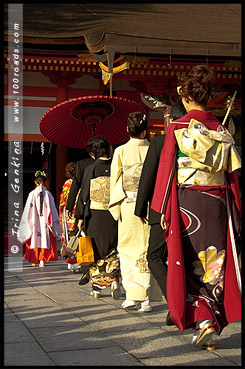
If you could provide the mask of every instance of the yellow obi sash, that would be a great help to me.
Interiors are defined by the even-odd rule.
[[[101,176],[90,180],[90,209],[104,210],[108,210],[108,208],[110,197],[110,177],[105,176]]]
[[[136,163],[132,165],[124,165],[123,168],[123,190],[125,191],[129,191],[133,192],[138,191],[139,183],[143,165],[143,163]]]
[[[179,148],[186,156],[180,156],[177,160],[177,179],[178,183],[183,183],[203,185],[224,185],[224,172],[227,171],[232,172],[241,167],[241,160],[234,145],[235,141],[226,129],[218,131],[210,130],[203,124],[193,119],[192,119],[188,127],[183,129],[175,130],[175,135]]]
[[[124,189],[126,195],[125,202],[134,202],[136,201],[139,184],[141,173],[142,171],[143,163],[136,163],[132,165],[124,165],[123,168],[123,191]]]

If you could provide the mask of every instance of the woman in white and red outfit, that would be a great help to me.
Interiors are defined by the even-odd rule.
[[[37,171],[35,174],[35,182],[36,188],[29,193],[24,209],[20,223],[18,235],[18,241],[25,244],[25,253],[23,258],[29,261],[34,266],[39,263],[39,267],[44,267],[46,262],[58,260],[57,247],[57,237],[61,237],[61,227],[59,223],[59,218],[52,194],[44,187],[46,176],[45,171]]]
[[[182,101],[188,113],[183,117],[169,124],[160,160],[156,183],[151,207],[156,211],[162,214],[161,223],[165,231],[168,253],[167,298],[171,319],[181,331],[192,327],[195,331],[191,344],[211,351],[216,347],[212,338],[213,334],[220,334],[223,328],[231,322],[241,319],[240,272],[237,262],[236,250],[240,236],[240,225],[241,213],[240,194],[237,169],[241,167],[241,161],[234,146],[234,140],[227,130],[221,125],[212,112],[205,111],[211,94],[211,83],[214,74],[205,65],[196,65],[187,76],[180,76],[179,85]]]

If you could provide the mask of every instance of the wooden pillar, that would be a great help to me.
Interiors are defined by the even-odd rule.
[[[46,152],[43,156],[42,169],[45,170],[46,173],[48,170],[48,155]],[[49,177],[48,177],[45,182],[45,186],[47,189],[48,191],[49,189]]]

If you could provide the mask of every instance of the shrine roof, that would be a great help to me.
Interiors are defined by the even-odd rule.
[[[112,42],[113,36],[120,36],[122,45],[127,53],[132,49],[127,49],[132,38],[138,38],[139,44],[155,43],[159,48],[163,47],[164,53],[171,48],[176,49],[180,48],[194,51],[200,45],[210,51],[210,55],[215,55],[215,50],[222,50],[229,56],[237,56],[241,51],[241,4],[237,3],[177,3],[166,4],[162,3],[94,3],[61,3],[23,4],[23,40],[26,45],[50,45],[54,48],[65,47],[66,51],[80,47],[80,51],[86,49],[86,43],[90,45],[99,45],[106,35],[108,42]],[[7,17],[5,17],[5,42],[12,32],[8,28]],[[10,4],[13,11],[15,4]],[[7,12],[8,5],[5,5],[5,12]],[[134,40],[134,45],[138,43]]]

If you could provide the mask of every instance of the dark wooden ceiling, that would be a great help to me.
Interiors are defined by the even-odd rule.
[[[133,45],[137,45],[137,39],[148,44],[154,39],[155,44],[159,42],[159,47],[163,47],[165,42],[168,48],[192,48],[194,55],[198,44],[215,56],[215,50],[220,49],[227,50],[227,56],[233,56],[232,51],[235,51],[234,56],[241,54],[241,24],[242,4],[226,3],[221,4],[213,3],[166,4],[160,3],[91,3],[61,3],[23,4],[23,35],[24,47],[48,50],[62,50],[66,52],[73,50],[77,52],[87,50],[85,41],[92,45],[97,45],[107,35],[126,37],[123,42],[127,53],[127,40],[135,40]],[[13,29],[8,21],[7,11],[16,12],[15,4],[5,4],[5,20],[4,35],[5,43],[13,37]]]

